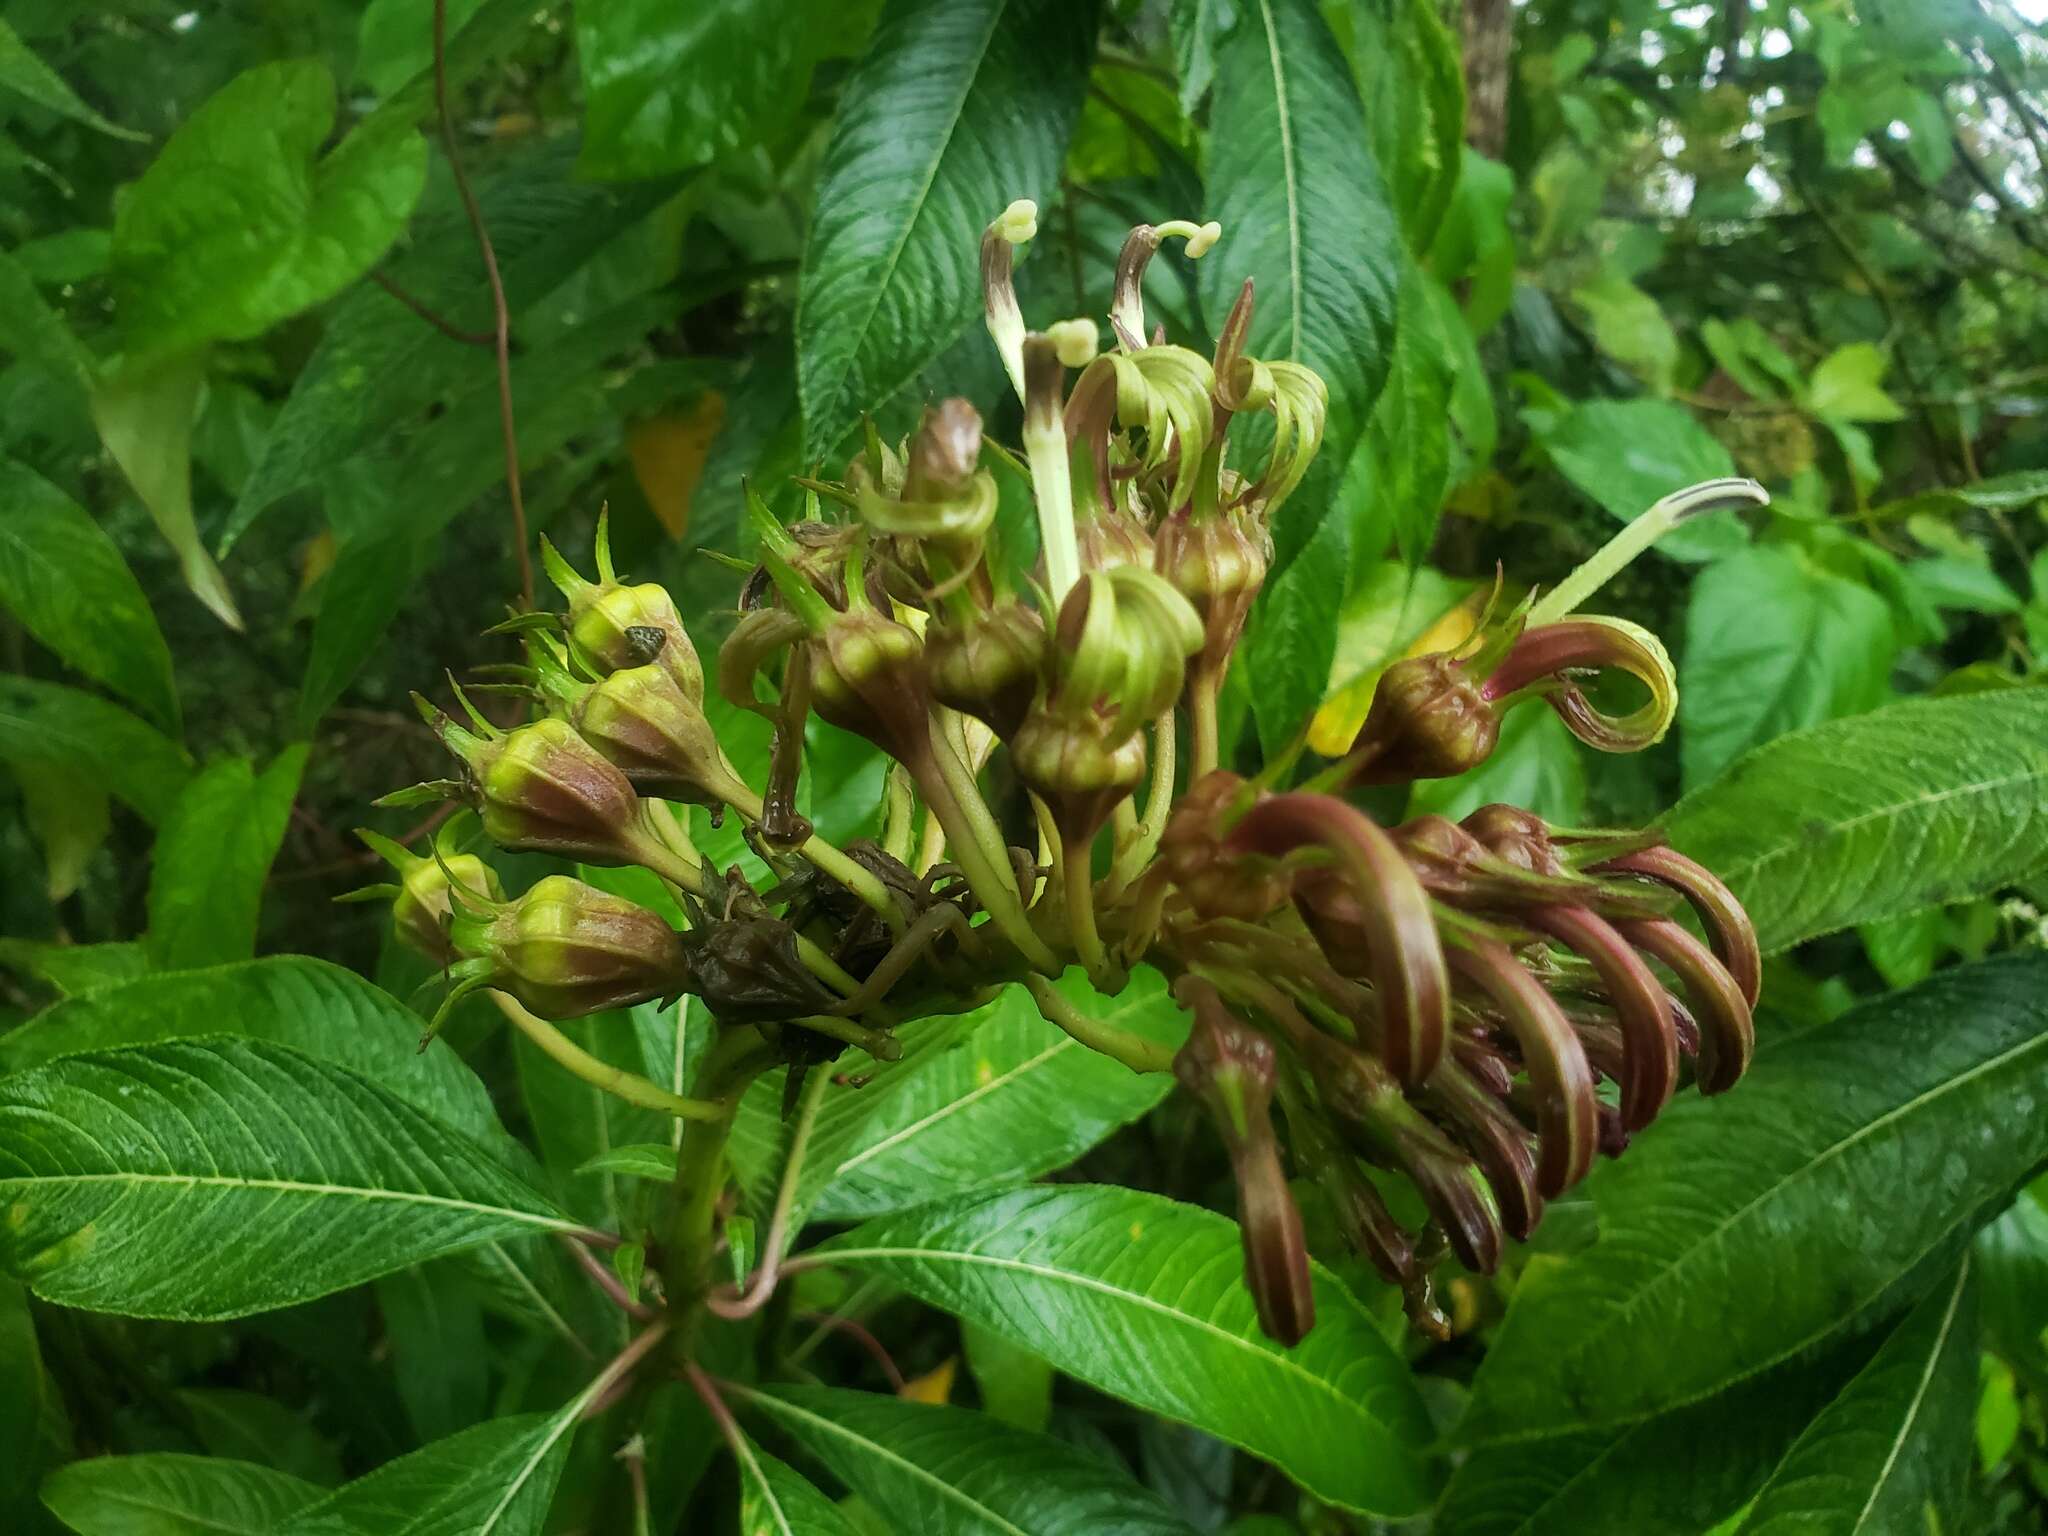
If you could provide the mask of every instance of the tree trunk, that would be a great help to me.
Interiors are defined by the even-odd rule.
[[[1505,145],[1514,7],[1511,0],[1465,0],[1460,14],[1467,95],[1466,142],[1488,157],[1500,158]]]

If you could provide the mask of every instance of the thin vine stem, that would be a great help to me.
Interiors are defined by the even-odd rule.
[[[513,516],[522,605],[528,611],[535,606],[535,585],[521,481],[509,361],[509,310],[495,252],[482,212],[461,161],[450,106],[446,59],[446,0],[434,0],[432,20],[434,87],[440,134],[453,178],[481,252],[493,304],[493,331],[507,487]]]

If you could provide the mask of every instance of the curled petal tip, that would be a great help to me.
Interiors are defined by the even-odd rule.
[[[1038,207],[1034,200],[1018,199],[1010,203],[989,226],[991,232],[1010,244],[1021,244],[1034,238],[1037,232]]]

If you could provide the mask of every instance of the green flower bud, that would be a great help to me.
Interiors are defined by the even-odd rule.
[[[927,411],[912,443],[899,497],[863,483],[856,495],[861,518],[878,532],[937,543],[963,564],[972,559],[995,519],[999,497],[993,476],[979,468],[982,434],[981,416],[968,401],[954,397]]]
[[[578,655],[589,661],[595,670],[606,673],[653,663],[668,672],[688,699],[700,703],[704,694],[702,666],[668,592],[656,583],[625,586],[612,577],[607,532],[601,520],[597,546],[600,580],[594,583],[583,580],[543,535],[541,546],[546,572],[570,602],[566,629]]]
[[[639,863],[649,834],[641,801],[626,776],[561,719],[544,719],[502,735],[479,736],[455,724],[423,698],[414,695],[424,717],[466,767],[471,794],[480,811],[486,836],[506,850],[543,852],[605,864]]]
[[[1270,536],[1249,518],[1230,512],[1198,517],[1182,511],[1165,520],[1158,531],[1156,568],[1190,604],[1201,620],[1204,638],[1196,667],[1207,675],[1220,676],[1236,646],[1268,571],[1272,550]]]
[[[501,900],[504,894],[497,875],[475,855],[456,853],[416,856],[395,841],[367,829],[357,829],[357,837],[394,867],[400,877],[398,886],[379,889],[391,895],[394,932],[399,941],[442,967],[456,957],[447,933],[457,891],[465,900]]]
[[[1224,854],[1219,831],[1232,809],[1253,799],[1241,777],[1220,769],[1203,776],[1175,802],[1160,843],[1160,855],[1175,888],[1203,918],[1235,918],[1249,922],[1260,922],[1289,899],[1293,877],[1272,861],[1254,861]]]
[[[1003,739],[1013,736],[1029,709],[1039,686],[1046,644],[1044,622],[1034,610],[1014,600],[976,613],[959,624],[940,617],[926,630],[925,649],[931,692],[936,701],[986,723]]]
[[[745,789],[723,752],[700,706],[683,692],[671,674],[657,663],[616,671],[594,685],[556,684],[557,701],[581,738],[622,771],[639,795],[718,807],[745,798]]]
[[[549,876],[514,901],[460,901],[450,925],[451,946],[469,964],[453,967],[472,985],[478,981],[508,991],[544,1019],[570,1019],[690,990],[694,975],[680,936],[656,913],[566,876]]]
[[[823,633],[810,641],[812,706],[820,718],[872,741],[902,761],[916,756],[928,735],[929,693],[925,673],[923,643],[912,629],[884,616],[863,599],[851,612],[835,614]]]
[[[1114,743],[1098,724],[1053,713],[1041,705],[1031,709],[1008,743],[1018,777],[1047,804],[1068,846],[1086,848],[1120,802],[1133,793],[1146,774],[1147,758],[1143,736],[1132,734]]]

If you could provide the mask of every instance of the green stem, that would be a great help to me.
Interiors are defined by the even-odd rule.
[[[813,866],[851,892],[884,919],[893,934],[901,935],[905,918],[878,877],[821,836],[813,834],[796,851]],[[751,822],[759,822],[764,808],[761,797],[744,785],[734,784],[727,797],[734,810]]]
[[[672,1094],[646,1078],[611,1065],[583,1050],[552,1024],[536,1016],[505,992],[491,991],[491,997],[501,1011],[536,1047],[574,1076],[627,1103],[690,1120],[711,1120],[724,1113],[718,1104]]]
[[[1170,1047],[1129,1030],[1083,1014],[1043,975],[1028,975],[1025,980],[1043,1017],[1086,1047],[1123,1064],[1137,1074],[1171,1072],[1174,1052]]]
[[[924,763],[910,765],[930,812],[945,830],[951,855],[996,929],[1036,969],[1055,973],[1062,967],[1026,917],[1005,847],[987,806],[970,782],[971,808],[959,798],[945,764],[949,755],[961,776],[966,772],[950,749],[937,742]],[[986,850],[991,840],[1000,852],[993,861]]]
[[[1561,620],[1589,600],[1602,586],[1666,533],[1687,519],[1728,507],[1769,504],[1769,494],[1754,480],[1730,477],[1702,482],[1664,497],[1632,521],[1531,609],[1526,624],[1531,628]]]
[[[1191,676],[1187,699],[1192,737],[1188,782],[1194,784],[1219,766],[1218,683],[1208,672],[1203,671]]]
[[[1150,862],[1160,843],[1172,804],[1176,765],[1178,729],[1174,715],[1170,711],[1155,722],[1151,765],[1152,771],[1148,797],[1135,842],[1120,851],[1111,876],[1111,889],[1120,893],[1139,877]]]
[[[696,1088],[699,1097],[720,1106],[716,1119],[686,1122],[678,1156],[663,1271],[667,1301],[676,1328],[677,1352],[682,1359],[690,1358],[695,1327],[711,1288],[714,1267],[717,1205],[725,1184],[725,1158],[732,1122],[747,1084],[773,1061],[755,1030],[743,1028],[723,1034],[713,1045],[698,1073]]]
[[[761,1262],[744,1293],[729,1299],[711,1297],[710,1308],[720,1316],[735,1319],[750,1316],[764,1306],[774,1292],[784,1252],[792,1235],[790,1228],[809,1142],[830,1073],[816,1068],[804,1086],[794,1121],[788,1153],[761,1254]]]
[[[1091,847],[1069,839],[1063,855],[1065,904],[1070,935],[1078,958],[1099,989],[1108,990],[1110,965],[1098,929],[1095,911]]]

